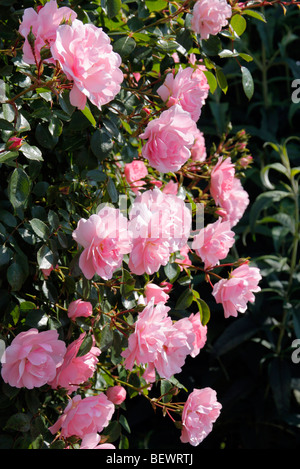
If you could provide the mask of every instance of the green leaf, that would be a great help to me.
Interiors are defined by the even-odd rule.
[[[197,299],[197,303],[199,307],[199,308],[201,323],[204,326],[209,322],[210,318],[210,309],[206,302],[205,301],[201,299]]]
[[[256,199],[252,205],[250,210],[249,219],[250,228],[251,232],[255,232],[255,226],[258,219],[262,210],[269,207],[273,204],[278,202],[282,199],[291,195],[289,192],[274,190],[275,191],[270,191],[260,194]]]
[[[12,291],[19,291],[27,277],[22,265],[19,262],[15,261],[8,267],[7,272],[7,279],[11,287]]]
[[[46,241],[47,240],[48,240],[50,233],[50,231],[47,225],[41,220],[37,218],[33,218],[33,219],[29,221],[30,224],[33,230],[38,237]]]
[[[252,98],[254,91],[254,82],[251,73],[247,68],[242,66],[241,68],[242,76],[242,83],[244,91],[246,95],[249,100]]]
[[[189,308],[189,307],[192,303],[194,299],[194,295],[192,290],[190,289],[186,289],[179,297],[176,303],[175,309],[178,310],[184,310]]]
[[[243,15],[247,15],[255,18],[261,21],[266,23],[267,22],[263,14],[259,12],[252,10],[243,10]]]
[[[146,2],[145,2],[147,7],[150,12],[155,11],[160,11],[168,7],[168,2],[164,0],[146,0]]]
[[[109,0],[107,3],[107,15],[109,19],[116,17],[119,12],[121,8],[122,3],[121,0]]]
[[[80,347],[76,356],[79,357],[81,357],[87,354],[91,349],[93,345],[93,337],[90,335],[86,335]]]
[[[247,25],[247,23],[244,17],[238,14],[234,14],[236,15],[232,16],[230,23],[233,29],[238,36],[241,36],[245,30]]]
[[[24,170],[20,168],[16,168],[13,172],[10,178],[8,186],[8,196],[11,203],[15,209],[23,208],[26,204],[30,193],[30,188],[31,186],[30,181],[28,176]]]
[[[5,426],[5,429],[13,430],[21,432],[28,432],[30,429],[30,419],[29,415],[22,413],[16,413],[9,418]]]
[[[0,246],[0,267],[2,267],[4,265],[9,263],[11,259],[13,253],[11,249],[5,246]]]
[[[286,175],[287,171],[287,170],[284,165],[283,165],[280,163],[274,163],[264,167],[261,171],[261,177],[262,181],[266,188],[271,189],[271,190],[275,189],[275,186],[272,184],[271,183],[269,179],[269,173],[270,169],[276,170],[277,171],[285,175]]]
[[[44,245],[38,250],[37,255],[37,261],[40,269],[48,269],[55,265],[54,264],[55,261],[53,252],[49,249],[47,245]]]
[[[27,158],[31,160],[42,161],[43,161],[42,153],[41,152],[38,147],[34,146],[30,146],[28,143],[24,143],[21,147],[20,150],[24,155]]]
[[[131,54],[135,48],[136,47],[136,43],[134,39],[131,37],[127,36],[117,40],[113,45],[113,50],[117,53],[123,58]]]
[[[212,72],[205,70],[204,73],[207,79],[209,87],[210,87],[210,91],[213,95],[217,87],[217,82],[216,78]]]
[[[178,264],[179,263],[168,263],[164,268],[164,270],[165,274],[170,281],[170,282],[174,282],[179,275],[180,273],[180,268]]]
[[[109,176],[107,186],[107,190],[111,199],[112,203],[116,203],[118,200],[119,195],[114,182],[112,178],[110,177]]]
[[[96,121],[90,110],[89,106],[87,104],[84,109],[81,111],[84,115],[89,121],[93,126],[94,127],[96,127]]]
[[[221,68],[217,68],[216,71],[216,75],[217,81],[222,91],[223,91],[225,95],[228,89],[228,86],[227,79],[222,69]]]

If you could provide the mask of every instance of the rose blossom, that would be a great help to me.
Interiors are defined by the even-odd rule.
[[[142,378],[151,383],[155,380],[155,369],[162,379],[163,378],[169,379],[175,374],[180,373],[186,359],[187,355],[195,356],[199,345],[199,333],[190,318],[184,318],[174,323],[168,315],[169,308],[162,301],[155,306],[153,297],[140,314],[135,324],[135,330],[129,337],[127,349],[120,354],[125,358],[124,364],[125,368],[132,370],[134,365],[147,365]]]
[[[233,245],[235,241],[234,239],[235,233],[230,229],[231,225],[229,222],[223,222],[221,217],[216,222],[209,224],[204,228],[200,230],[199,234],[195,236],[192,244],[192,248],[204,263],[205,270],[218,264],[220,260],[226,258],[230,249]]]
[[[204,134],[198,128],[195,137],[195,142],[191,149],[191,157],[193,162],[204,162],[207,156],[205,143]]]
[[[135,331],[129,336],[127,349],[122,352],[121,356],[125,358],[124,366],[131,371],[135,364],[140,365],[146,364],[155,360],[158,354],[162,352],[164,344],[166,340],[166,335],[168,331],[172,330],[172,320],[168,315],[169,307],[165,306],[162,302],[154,306],[154,299],[151,299],[143,311],[139,313],[135,326]]]
[[[107,389],[106,394],[108,398],[113,404],[118,405],[122,404],[122,403],[126,398],[126,392],[125,388],[119,385],[115,385],[117,386],[110,387]]]
[[[189,257],[189,254],[190,250],[188,245],[186,245],[182,247],[179,252],[180,256],[184,258],[176,258],[174,262],[178,263],[181,271],[185,268],[192,265],[192,263]]]
[[[95,433],[91,433],[86,435],[82,438],[81,444],[79,449],[116,449],[116,447],[110,443],[105,443],[99,444],[101,437],[99,434]]]
[[[1,360],[2,366],[1,372],[3,380],[11,386],[22,388],[32,389],[35,387],[40,387],[52,381],[55,377],[58,368],[63,361],[66,350],[66,346],[64,342],[58,339],[58,335],[57,331],[53,330],[39,332],[37,329],[33,328],[27,331],[19,333],[13,340],[10,346],[7,347]]]
[[[197,128],[195,123],[188,112],[183,110],[179,104],[175,104],[167,110],[162,112],[159,118],[154,119],[149,122],[144,132],[138,136],[148,142],[143,146],[142,151],[144,158],[148,159],[150,165],[154,168],[163,173],[178,171],[189,158],[191,154],[190,150],[194,143]]]
[[[70,319],[74,320],[78,317],[87,317],[91,316],[93,312],[93,308],[91,303],[87,301],[84,301],[80,299],[71,302],[68,307],[68,311],[67,314]]]
[[[160,302],[166,303],[169,298],[169,296],[162,288],[157,285],[152,283],[148,283],[145,287],[145,296],[148,304],[152,297],[154,300],[154,304],[156,304]]]
[[[57,29],[56,40],[51,46],[51,51],[54,59],[58,61],[63,71],[69,80],[73,80],[73,86],[70,95],[70,101],[72,105],[81,109],[85,108],[87,97],[96,106],[100,109],[104,105],[113,100],[120,90],[120,85],[123,80],[123,74],[120,69],[121,59],[119,55],[114,52],[108,36],[103,30],[90,23],[83,24],[80,20],[74,20],[71,26],[67,24],[63,24]]]
[[[210,192],[216,204],[222,207],[225,200],[229,198],[231,191],[233,187],[235,176],[235,167],[232,162],[230,157],[225,158],[219,157],[216,165],[213,169],[211,173]]]
[[[153,214],[160,216],[161,222],[160,226],[154,223],[150,230],[153,237],[157,236],[162,232],[166,238],[172,253],[179,250],[186,245],[190,234],[192,219],[191,212],[182,199],[178,195],[165,193],[157,188],[143,192],[137,196],[130,211],[129,217],[131,222],[138,216],[140,209],[145,206]],[[133,236],[136,234],[133,231]]]
[[[210,35],[216,35],[220,32],[223,27],[227,26],[228,22],[227,19],[231,17],[232,13],[231,6],[227,2],[227,0],[198,0],[194,6],[192,11],[191,28],[192,30],[201,36],[201,39],[208,39]]]
[[[138,193],[140,187],[141,188],[145,183],[144,179],[148,174],[148,170],[144,162],[140,160],[134,160],[130,163],[125,164],[124,169],[124,173],[127,181],[134,193]]]
[[[195,339],[195,335],[193,326],[191,322],[188,318],[182,318],[174,323],[171,328],[166,333],[166,339],[162,351],[154,358],[153,365],[157,371],[161,378],[169,379],[175,374],[177,374],[181,372],[187,356],[193,352],[193,346]]]
[[[202,66],[195,68],[189,66],[184,69],[180,66],[176,74],[174,69],[172,72],[168,73],[163,84],[156,90],[158,94],[168,107],[178,104],[182,107],[182,109],[190,113],[191,118],[196,122],[199,118],[201,114],[201,109],[204,104],[209,92],[209,87],[207,79],[203,71],[206,67]]]
[[[96,214],[91,215],[88,220],[83,219],[79,220],[77,227],[73,233],[73,237],[78,244],[84,247],[84,249],[80,256],[79,265],[84,275],[87,279],[91,279],[96,273],[105,280],[112,278],[114,271],[119,268],[122,264],[124,254],[130,253],[131,247],[131,237],[127,227],[127,219],[123,216],[119,210],[109,206],[105,206]]]
[[[131,208],[129,216],[129,228],[132,234],[132,241],[133,245],[131,251],[128,265],[131,271],[137,275],[141,275],[146,272],[151,275],[159,270],[160,266],[167,264],[171,253],[178,251],[186,244],[190,233],[191,221],[191,214],[188,208],[185,206],[184,201],[177,196],[172,194],[166,194],[156,188],[155,189],[146,191],[137,196]]]
[[[49,383],[54,390],[60,387],[67,389],[70,393],[77,390],[79,386],[93,376],[98,362],[98,357],[101,352],[99,348],[92,346],[88,353],[82,356],[77,356],[79,350],[87,333],[85,333],[80,334],[79,338],[73,341],[67,348],[63,363],[58,367],[55,379]]]
[[[50,0],[37,12],[32,8],[26,8],[19,28],[19,32],[25,39],[23,47],[23,61],[29,64],[36,64],[32,49],[27,38],[32,26],[32,33],[34,36],[34,49],[37,62],[41,59],[40,55],[41,49],[45,46],[49,48],[54,41],[55,41],[57,28],[64,21],[68,22],[76,19],[77,15],[74,11],[67,7],[58,8],[57,4],[55,0]],[[48,62],[55,63],[54,58],[49,58],[44,61]]]
[[[91,433],[96,433],[100,432],[109,424],[115,409],[114,403],[110,402],[104,393],[101,393],[95,396],[89,396],[82,399],[80,395],[76,395],[70,400],[63,413],[58,419],[55,424],[49,427],[49,431],[54,434],[61,430],[61,437],[66,438],[73,436],[77,436],[81,438]]]
[[[239,178],[234,177],[232,188],[229,193],[227,198],[221,202],[223,211],[225,209],[225,213],[223,216],[223,220],[229,222],[231,227],[235,226],[243,216],[246,209],[249,203],[249,196],[247,192],[243,187]]]
[[[170,180],[164,187],[162,190],[162,192],[166,194],[170,194],[177,195],[178,191],[178,183],[173,181],[174,180]]]
[[[190,354],[193,358],[197,356],[202,348],[203,348],[206,342],[207,338],[207,325],[203,326],[201,322],[200,316],[199,312],[195,314],[191,314],[188,318],[192,325],[193,331],[195,335],[195,339],[194,339],[192,352]]]
[[[248,302],[254,303],[255,299],[253,292],[258,292],[262,289],[257,285],[261,279],[260,270],[255,267],[251,267],[246,263],[233,270],[230,274],[228,279],[222,279],[214,285],[212,293],[217,303],[221,303],[224,309],[224,314],[225,318],[232,316],[236,317],[240,311],[242,313],[246,312]]]
[[[216,421],[220,414],[222,406],[217,400],[216,392],[212,389],[207,387],[202,389],[194,389],[192,393],[190,393],[183,409],[182,416],[182,430],[180,439],[182,443],[189,443],[193,446],[199,445],[203,440],[212,430],[213,423]]]

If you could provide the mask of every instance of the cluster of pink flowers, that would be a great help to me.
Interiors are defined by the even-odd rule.
[[[231,7],[226,0],[197,0],[193,8],[192,15],[191,23],[191,27],[193,31],[200,35],[201,39],[208,39],[210,35],[217,35],[221,31],[223,27],[227,26],[228,20],[232,15],[232,11]]]
[[[88,353],[82,356],[78,357],[78,351],[85,337],[85,333],[82,333],[79,338],[72,342],[66,347],[65,342],[59,339],[57,331],[52,330],[39,332],[37,329],[33,328],[17,335],[6,349],[1,359],[2,367],[1,372],[3,380],[11,386],[22,388],[32,389],[38,387],[48,384],[54,389],[62,387],[71,392],[78,389],[79,385],[91,378],[95,371],[100,351],[98,348],[93,346]]]
[[[149,382],[155,381],[155,371],[163,378],[167,379],[177,373],[181,373],[181,369],[185,362],[187,355],[194,357],[198,355],[206,340],[206,334],[207,330],[206,326],[202,326],[200,319],[200,313],[191,316],[187,318],[183,318],[173,323],[168,313],[170,308],[161,301],[155,305],[153,296],[141,313],[139,313],[135,326],[135,331],[130,336],[128,342],[128,348],[121,353],[125,359],[124,366],[128,369],[132,370],[135,365],[145,365],[145,370],[143,377]]]
[[[181,270],[191,267],[189,240],[192,224],[192,214],[180,196],[178,183],[171,180],[163,187],[163,182],[152,178],[144,161],[137,159],[123,166],[125,178],[135,196],[127,219],[119,209],[106,205],[86,219],[80,219],[72,235],[77,244],[83,248],[79,260],[79,266],[85,278],[91,280],[96,275],[105,280],[110,280],[126,259],[130,273],[137,275],[152,275],[168,264],[172,253]],[[51,0],[36,11],[32,7],[25,10],[19,32],[24,37],[23,60],[29,64],[37,64],[42,60],[62,74],[71,82],[70,103],[83,111],[88,100],[99,108],[113,100],[120,90],[123,79],[120,56],[114,52],[109,37],[103,30],[89,23],[83,24],[69,7],[58,8],[56,0]],[[204,135],[196,125],[210,90],[203,65],[197,65],[192,53],[189,65],[169,71],[157,92],[167,109],[157,118],[151,119],[149,114],[146,127],[139,137],[143,141],[142,156],[154,170],[164,173],[177,172],[191,159],[189,169],[197,170],[197,162],[203,163],[207,158]],[[133,370],[136,365],[144,369],[143,378],[149,383],[154,382],[157,374],[162,378],[168,379],[181,372],[187,356],[196,357],[207,341],[207,326],[202,324],[199,312],[175,321],[169,316],[170,308],[166,305],[172,285],[158,286],[150,280],[145,286],[140,303],[145,306],[137,316],[127,347],[121,354],[126,369]],[[94,343],[87,354],[77,355],[86,335],[85,331],[67,347],[55,331],[38,332],[36,328],[19,334],[5,351],[1,360],[3,380],[11,386],[32,389],[46,384],[53,389],[63,388],[70,394],[86,383],[95,372],[101,350]],[[191,248],[204,264],[204,269],[208,271],[225,259],[234,243],[234,233],[232,229],[242,217],[249,203],[249,198],[236,174],[231,158],[220,157],[211,172],[209,190],[217,208],[218,219],[201,230],[194,238]],[[109,423],[115,410],[126,398],[126,389],[118,385],[109,387],[105,392],[83,398],[79,394],[72,397],[60,417],[49,429],[52,434],[59,432],[62,438],[76,436],[82,439],[80,449],[114,449],[114,445],[102,443],[100,433]],[[221,405],[217,400],[216,392],[210,388],[192,390],[183,408],[181,441],[196,446],[207,436],[220,413]],[[216,302],[223,305],[225,318],[246,312],[248,302],[252,303],[261,277],[259,270],[244,263],[229,274],[229,278],[215,282],[212,293]],[[226,0],[197,0],[192,10],[191,29],[205,39],[217,34],[227,25],[232,13],[231,7]],[[94,309],[90,302],[77,299],[69,304],[67,315],[73,326],[77,318],[91,318]],[[20,148],[21,139],[14,137],[10,149]],[[146,181],[154,185],[154,189],[144,190]],[[54,266],[42,273],[47,279]]]
[[[78,20],[75,12],[67,7],[58,8],[56,0],[50,0],[37,12],[32,8],[26,9],[19,29],[20,34],[25,38],[23,49],[23,59],[26,63],[33,64],[41,62],[41,50],[46,48],[50,57],[45,58],[45,62],[55,65],[56,61],[67,78],[73,84],[70,94],[70,101],[73,106],[84,109],[88,98],[90,102],[99,108],[111,101],[119,93],[121,84],[123,80],[123,74],[120,68],[121,64],[121,57],[114,52],[108,36],[103,30],[89,23],[85,24]],[[34,40],[30,43],[27,36],[31,32]]]

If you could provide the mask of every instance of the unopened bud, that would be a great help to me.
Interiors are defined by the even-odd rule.
[[[22,138],[14,136],[12,137],[10,137],[6,143],[6,146],[7,150],[12,151],[18,151],[22,145],[24,143]]]
[[[30,28],[30,31],[28,35],[27,34],[27,39],[32,49],[34,49],[35,41],[36,38],[35,37],[33,33],[32,32],[32,25]]]

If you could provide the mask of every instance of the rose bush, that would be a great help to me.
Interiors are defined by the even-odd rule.
[[[22,10],[12,1],[3,21],[6,33],[3,37],[0,125],[3,143],[0,149],[1,179],[0,232],[2,245],[0,253],[1,283],[1,338],[5,349],[1,359],[3,399],[4,443],[13,448],[109,449],[129,447],[130,426],[125,414],[132,400],[141,398],[170,419],[181,443],[197,446],[211,433],[222,411],[222,393],[208,386],[209,376],[204,375],[200,387],[180,382],[180,377],[186,365],[202,359],[214,317],[221,308],[224,320],[244,313],[255,301],[262,275],[254,262],[238,255],[235,245],[239,224],[247,214],[250,198],[243,185],[246,170],[251,160],[245,131],[207,135],[201,120],[210,99],[219,92],[226,96],[228,83],[218,59],[237,59],[242,77],[242,86],[247,99],[253,96],[253,80],[250,70],[238,62],[252,60],[250,55],[226,48],[238,44],[248,17],[264,22],[264,17],[255,7],[260,5],[225,0],[168,2],[161,0],[92,2],[88,7],[71,1],[65,6],[50,0],[34,8],[22,3]]]

